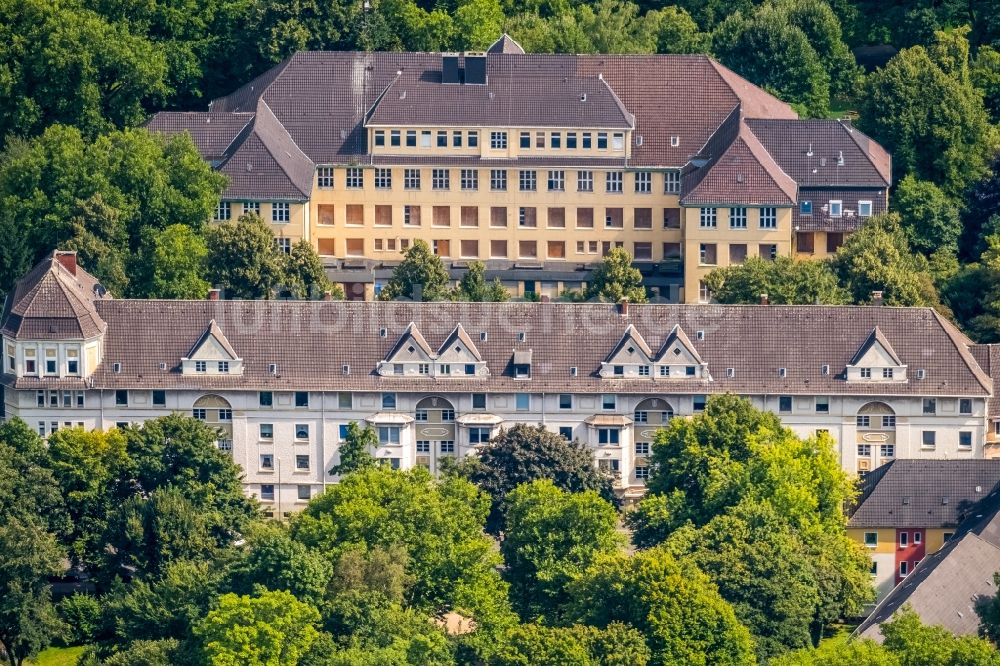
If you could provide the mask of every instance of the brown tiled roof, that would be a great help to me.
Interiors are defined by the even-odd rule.
[[[891,161],[887,152],[863,133],[843,121],[818,119],[798,120],[750,118],[746,122],[755,135],[783,169],[802,187],[824,187],[867,186],[885,188],[891,183]],[[843,165],[838,164],[842,153]]]
[[[742,120],[740,108],[735,108],[720,128],[701,151],[699,157],[708,161],[703,165],[687,171],[682,180],[680,203],[687,205],[707,204],[711,205],[738,204],[791,206],[796,204],[797,184],[775,162]]]
[[[258,106],[250,134],[221,166],[221,171],[229,177],[230,182],[224,194],[225,198],[239,199],[272,198],[308,199],[311,192],[315,165],[299,148],[285,129],[274,116],[267,104],[262,100]]]
[[[58,256],[63,253],[57,250],[47,257],[16,283],[5,304],[2,329],[3,334],[16,339],[29,340],[75,340],[91,338],[105,330],[105,323],[94,308],[94,301],[107,296],[94,277],[77,266],[75,275],[59,261]]]
[[[867,219],[857,215],[859,201],[863,200],[872,201],[872,214],[877,215],[886,211],[885,189],[807,189],[799,187],[798,201],[812,201],[812,213],[807,215],[802,214],[800,205],[793,210],[793,225],[804,231],[853,232],[862,226]],[[842,202],[843,215],[839,217],[830,217],[828,210],[829,200],[838,200]]]
[[[103,363],[92,378],[97,388],[168,387],[255,389],[371,390],[537,392],[579,391],[668,395],[697,393],[886,395],[884,383],[847,382],[822,370],[822,366],[844,367],[877,325],[905,364],[926,369],[926,379],[901,382],[888,389],[898,395],[986,396],[993,387],[945,321],[929,309],[856,306],[740,306],[630,305],[628,317],[622,317],[613,304],[307,302],[295,301],[168,301],[108,300],[95,303],[107,326]],[[460,324],[474,338],[487,331],[487,340],[476,344],[492,378],[433,378],[378,376],[374,371],[412,321],[433,350]],[[675,327],[704,334],[687,342],[707,365],[712,378],[642,379],[603,379],[595,374],[631,323],[652,347],[658,347]],[[244,360],[243,377],[187,376],[160,367],[174,368],[214,319]],[[505,374],[515,349],[532,351],[532,379],[524,382]],[[278,364],[277,377],[267,371],[271,363]],[[111,372],[112,363],[121,363],[121,373]],[[724,369],[735,368],[731,378]]]
[[[968,515],[975,505],[989,495],[1000,482],[1000,460],[919,460],[897,459],[878,468],[865,477],[861,484],[861,494],[852,511],[847,526],[853,528],[942,528],[956,527]]]
[[[253,113],[201,112],[161,112],[154,115],[145,125],[148,130],[169,135],[188,132],[205,160],[220,161],[230,152],[241,133],[253,120]]]
[[[969,351],[976,360],[979,366],[990,376],[995,378],[1000,375],[1000,345],[996,344],[973,344],[969,346]],[[996,396],[988,400],[988,417],[991,419],[1000,419],[1000,396]]]
[[[525,54],[523,47],[520,44],[506,33],[505,33],[487,49],[487,53]]]

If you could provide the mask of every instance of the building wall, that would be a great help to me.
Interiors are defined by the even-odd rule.
[[[891,528],[859,528],[847,530],[848,537],[864,546],[872,560],[872,582],[877,592],[877,599],[875,603],[889,593],[896,584],[895,576],[897,572],[896,563],[896,531]],[[877,537],[874,547],[866,539],[866,534],[876,533]]]
[[[256,201],[259,206],[259,215],[263,221],[269,223],[277,239],[289,239],[292,244],[301,239],[310,240],[310,207],[308,202],[296,201],[286,201],[281,203],[288,203],[289,215],[289,222],[275,221],[275,201]],[[230,215],[229,219],[234,221],[251,209],[244,200],[230,200]]]
[[[374,453],[406,469],[418,464],[418,455],[435,471],[441,455],[465,456],[477,450],[468,425],[461,425],[462,416],[493,415],[504,428],[517,423],[540,424],[557,433],[569,428],[567,434],[583,442],[593,451],[595,463],[615,472],[620,493],[634,497],[642,493],[648,453],[636,450],[636,443],[651,443],[664,418],[692,415],[704,396],[676,395],[571,394],[568,409],[557,394],[529,394],[527,408],[519,408],[517,394],[486,392],[486,409],[473,409],[473,393],[395,393],[395,408],[384,408],[380,393],[309,392],[308,407],[295,407],[294,391],[273,392],[272,406],[262,406],[257,391],[218,391],[168,390],[163,405],[154,405],[151,390],[128,390],[124,396],[113,390],[86,390],[83,407],[78,407],[74,393],[68,404],[60,392],[53,403],[44,392],[41,406],[36,391],[6,391],[8,416],[19,416],[45,436],[51,432],[53,422],[57,428],[76,426],[105,429],[177,412],[189,414],[199,406],[208,404],[207,421],[218,420],[219,401],[203,402],[205,396],[217,396],[231,407],[231,422],[218,424],[231,431],[233,458],[245,468],[248,491],[259,494],[262,484],[275,485],[277,495],[296,493],[298,485],[308,486],[313,494],[337,479],[326,472],[336,463],[342,425],[355,421],[400,428],[398,441],[387,441]],[[867,399],[852,397],[820,397],[819,404],[829,404],[828,412],[816,412],[817,397],[794,397],[791,411],[781,412],[779,396],[749,396],[757,407],[772,410],[800,436],[812,436],[822,429],[830,436],[845,469],[853,473],[856,467],[855,442],[854,415]],[[965,451],[943,436],[934,451],[920,449],[920,436],[911,428],[897,434],[897,457],[974,458],[982,455],[985,400],[974,399],[974,416],[959,419],[974,432],[973,447]],[[442,422],[441,415],[430,414],[427,422],[415,421],[417,405],[431,397],[449,404],[457,421]],[[602,442],[601,428],[587,423],[597,417],[623,422],[615,441]],[[921,419],[925,426],[951,433],[960,417],[943,413]],[[886,399],[897,414],[908,414],[920,408],[920,398]],[[454,441],[454,451],[443,451],[436,445],[427,453],[417,451],[417,441]],[[275,500],[276,511],[283,512],[299,507],[298,500]],[[308,455],[309,469],[296,469],[296,455]],[[261,468],[260,455],[273,455],[273,469]],[[273,437],[260,438],[260,424],[272,425]],[[646,423],[633,423],[637,409],[646,412]],[[299,425],[308,426],[308,437],[295,437]]]

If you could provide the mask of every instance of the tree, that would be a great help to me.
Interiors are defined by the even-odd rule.
[[[258,589],[283,590],[292,593],[296,598],[320,606],[333,576],[333,566],[322,554],[312,551],[299,542],[292,539],[286,528],[280,525],[255,525],[247,541],[246,547],[239,560],[229,568],[230,588],[237,593],[248,594]]]
[[[407,556],[407,573],[414,580],[406,593],[406,602],[419,609],[461,609],[460,599],[463,589],[488,589],[491,598],[474,600],[475,604],[490,602],[499,588],[495,567],[500,560],[481,528],[489,507],[489,499],[467,481],[452,477],[436,483],[424,468],[403,471],[378,466],[349,474],[323,494],[313,499],[292,524],[292,537],[336,562],[346,550],[403,547]],[[464,608],[475,616],[476,607]]]
[[[671,5],[658,10],[650,10],[645,17],[650,29],[654,31],[656,36],[656,52],[668,54],[709,53],[711,41],[711,35],[700,31],[698,26],[687,11],[679,6]]]
[[[586,298],[615,303],[625,300],[635,303],[645,303],[647,299],[645,290],[642,286],[642,276],[640,271],[632,266],[632,258],[624,248],[613,248],[605,257],[601,264],[592,272],[584,294]]]
[[[617,530],[618,516],[614,507],[593,491],[570,493],[559,488],[549,480],[538,480],[519,486],[507,496],[504,540],[500,543],[513,599],[523,618],[543,617],[550,620],[557,618],[567,600],[566,587],[601,555],[615,553],[624,543]]]
[[[249,299],[271,298],[282,279],[285,260],[275,245],[273,230],[254,213],[248,213],[241,216],[237,222],[224,222],[210,229],[207,236],[209,272],[207,277],[211,283],[222,286],[226,297]]]
[[[979,49],[970,71],[971,81],[976,88],[982,92],[985,106],[990,114],[991,121],[995,124],[1000,122],[1000,49],[984,46]]]
[[[959,215],[959,204],[933,183],[919,180],[908,174],[899,184],[894,193],[893,208],[899,213],[903,230],[905,231],[911,247],[928,256],[939,249],[957,255],[959,238],[962,231],[962,224]]]
[[[423,239],[416,239],[411,246],[404,254],[404,259],[394,270],[390,280],[383,289],[380,295],[381,300],[409,299],[427,301],[442,300],[447,294],[449,276],[441,258],[431,252],[430,246]]]
[[[505,16],[498,0],[468,0],[460,3],[454,13],[454,22],[456,31],[461,47],[467,50],[485,50],[502,32]]]
[[[981,638],[973,636],[956,636],[943,627],[923,625],[918,615],[908,607],[893,616],[892,620],[880,625],[880,630],[884,638],[883,646],[890,652],[898,655],[902,664],[909,665],[939,664],[953,666],[990,666],[1000,663],[1000,655],[994,645]]]
[[[498,666],[644,666],[650,661],[650,652],[643,636],[638,630],[620,623],[613,623],[603,630],[583,625],[574,625],[570,627],[550,627],[533,624],[520,625],[509,631],[492,663]]]
[[[207,266],[208,249],[202,236],[186,225],[177,224],[168,226],[153,237],[151,250],[149,254],[151,279],[150,289],[146,296],[152,298],[179,299],[204,299],[210,286],[204,278]]]
[[[509,429],[502,429],[479,453],[478,457],[464,465],[460,471],[491,498],[491,506],[486,525],[491,533],[497,534],[504,523],[504,507],[507,496],[519,485],[541,479],[549,479],[556,487],[570,492],[595,491],[606,499],[614,498],[610,479],[596,468],[591,452],[576,440],[571,442],[541,426],[518,424]]]
[[[843,304],[849,302],[848,294],[840,285],[829,261],[798,260],[788,257],[778,257],[773,260],[767,260],[757,257],[750,257],[742,264],[714,269],[705,278],[712,292],[713,299],[719,303],[734,304],[757,304],[763,294],[767,294],[770,304]]]
[[[833,259],[833,267],[854,303],[870,302],[872,291],[882,291],[885,304],[899,306],[931,306],[939,304],[939,297],[927,273],[928,264],[922,257],[911,252],[897,214],[883,214],[871,218],[862,228],[850,235]]]
[[[62,633],[63,628],[51,600],[51,589],[47,579],[61,572],[62,552],[54,536],[46,531],[36,519],[16,517],[0,525],[0,656],[5,657],[10,666],[21,666],[25,660],[34,656]]]
[[[570,618],[602,628],[618,621],[638,628],[644,633],[652,655],[652,664],[732,665],[749,666],[756,663],[750,634],[738,620],[731,606],[725,602],[707,576],[688,560],[678,560],[662,547],[627,556],[622,554],[604,557],[592,566],[584,576],[570,586],[571,602],[569,609]]]
[[[893,156],[894,175],[897,181],[910,174],[919,179],[935,183],[951,196],[958,196],[972,183],[987,175],[998,146],[998,131],[990,125],[981,95],[967,82],[945,71],[923,46],[915,46],[901,51],[885,67],[868,76],[861,99],[860,127],[880,142]],[[968,65],[953,62],[946,65],[949,69],[962,69]],[[947,34],[936,33],[937,44],[947,39]],[[935,104],[927,104],[928,99],[936,100]]]
[[[371,452],[378,447],[379,440],[378,435],[374,428],[369,425],[362,428],[355,420],[347,424],[347,433],[338,450],[340,462],[329,470],[331,474],[343,476],[359,470],[369,469],[375,466],[376,461]]]
[[[485,279],[485,265],[477,260],[469,263],[467,271],[461,279],[452,300],[479,302],[506,302],[509,298],[509,293],[498,278],[489,283]]]
[[[212,666],[228,666],[235,664],[250,666],[297,666],[301,657],[307,653],[319,634],[316,628],[320,615],[316,608],[300,601],[287,591],[263,593],[254,597],[226,594],[219,598],[217,608],[211,611],[195,629],[195,634],[202,639],[207,662]]]
[[[882,646],[869,639],[830,642],[817,648],[808,648],[787,653],[771,660],[771,666],[901,666],[898,658]]]
[[[322,265],[320,258],[309,242],[303,239],[292,245],[289,254],[285,256],[284,276],[283,278],[284,292],[293,298],[301,299],[320,298],[328,291],[335,300],[344,300],[343,288],[330,282]]]
[[[61,539],[68,539],[72,533],[73,523],[64,501],[61,486],[48,466],[48,457],[41,438],[22,420],[15,417],[0,423],[0,478],[0,524],[19,519],[41,519],[47,531]]]

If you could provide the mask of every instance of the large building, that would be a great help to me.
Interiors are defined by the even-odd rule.
[[[219,443],[245,468],[247,489],[281,513],[292,511],[337,478],[326,472],[338,462],[338,448],[350,421],[373,425],[380,435],[376,456],[401,469],[423,464],[436,470],[443,457],[470,455],[501,428],[520,423],[539,424],[589,446],[596,464],[613,475],[619,492],[628,499],[641,495],[649,469],[648,456],[658,428],[672,418],[698,414],[711,394],[730,393],[746,396],[801,435],[829,434],[847,471],[862,474],[894,459],[982,458],[993,382],[969,351],[983,351],[931,309],[872,306],[730,306],[539,303],[436,303],[302,301],[174,301],[114,299],[66,252],[55,252],[19,281],[8,297],[0,324],[3,354],[3,415],[20,417],[45,436],[62,427],[109,428],[180,411],[220,427]]]
[[[910,575],[921,561],[940,550],[955,534],[965,519],[978,513],[983,500],[994,493],[1000,483],[1000,460],[966,459],[915,460],[894,459],[866,476],[861,484],[861,494],[849,513],[848,535],[868,549],[872,558],[872,577],[881,599]]]
[[[282,248],[303,237],[312,243],[351,299],[371,298],[415,239],[425,239],[458,276],[470,260],[480,260],[516,294],[557,295],[563,288],[578,287],[611,247],[624,246],[644,273],[646,284],[665,300],[692,303],[711,299],[702,277],[714,267],[740,263],[750,256],[826,256],[869,216],[885,210],[891,177],[890,155],[844,120],[799,120],[792,108],[706,56],[551,55],[527,54],[506,35],[485,54],[300,52],[200,112],[156,114],[147,127],[169,135],[188,131],[204,157],[231,179],[215,218],[228,221],[251,209],[272,223]]]

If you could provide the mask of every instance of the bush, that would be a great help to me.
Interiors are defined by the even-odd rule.
[[[58,614],[66,624],[68,629],[65,639],[68,645],[85,644],[97,640],[102,632],[102,608],[98,599],[91,595],[77,593],[63,599],[58,605]]]

